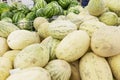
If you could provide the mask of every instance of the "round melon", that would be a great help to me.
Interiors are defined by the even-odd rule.
[[[66,61],[62,60],[54,60],[50,61],[46,66],[45,69],[50,73],[51,77],[52,80],[69,80],[71,75],[71,67],[70,66]]]
[[[29,45],[36,43],[39,43],[40,42],[40,38],[38,34],[35,32],[31,32],[27,30],[17,30],[15,31],[14,31],[8,36],[7,41],[8,44],[11,49],[22,49],[28,46]]]
[[[87,33],[87,32],[80,30],[76,31],[74,31],[68,34],[58,45],[55,51],[56,53],[57,58],[60,59],[67,60],[65,61],[71,62],[75,61],[84,55],[85,53],[88,49],[90,45],[90,39],[88,34]]]
[[[8,47],[7,40],[5,38],[1,37],[0,38],[0,56],[2,56],[5,52],[9,50],[9,45]]]
[[[45,38],[49,36],[48,32],[48,28],[50,23],[49,22],[46,22],[42,23],[38,29],[38,34],[41,36],[39,37]]]
[[[9,76],[6,80],[51,80],[50,74],[47,72],[48,71],[40,67],[32,67],[30,68],[23,69]]]
[[[43,17],[38,17],[34,19],[33,25],[36,31],[38,30],[38,28],[42,23],[47,22],[49,21],[45,18]]]
[[[118,24],[118,18],[117,14],[116,14],[113,12],[106,12],[102,14],[99,18],[100,21],[110,26],[114,26]]]
[[[58,39],[62,39],[68,34],[76,30],[77,30],[77,26],[73,23],[68,20],[56,20],[52,22],[51,22],[48,28],[49,35],[53,37],[54,38]]]
[[[48,63],[49,59],[49,52],[46,48],[46,46],[41,45],[37,43],[35,44],[33,44],[28,46],[18,53],[14,61],[14,68],[22,68],[35,67],[39,67],[37,66],[42,67],[43,67]]]
[[[112,26],[111,27],[107,27],[101,28],[95,31],[92,36],[91,39],[91,47],[94,53],[95,53],[100,56],[107,57],[113,56],[119,54],[120,54],[120,44],[119,46],[120,42],[120,29],[118,27]]]

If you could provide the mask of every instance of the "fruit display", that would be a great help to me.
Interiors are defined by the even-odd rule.
[[[10,5],[6,3],[0,3],[0,80],[120,80],[120,22],[120,11],[119,7],[120,5],[119,0],[90,0],[87,6],[83,6],[76,0],[33,0],[34,4],[33,8],[28,8],[28,6],[22,3],[15,2]]]

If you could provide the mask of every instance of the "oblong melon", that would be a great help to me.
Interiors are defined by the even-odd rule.
[[[8,47],[7,40],[5,38],[1,37],[0,38],[0,56],[4,55],[5,52],[9,50],[9,45]]]
[[[9,76],[6,80],[51,80],[50,74],[47,72],[48,71],[43,68],[39,67],[30,67],[32,68],[27,68],[19,71]]]
[[[113,80],[113,78],[111,70],[109,65],[105,58],[95,55],[93,52],[87,52],[89,53],[85,53],[87,54],[85,55],[80,59],[79,66],[80,75],[82,80]]]
[[[28,46],[29,45],[36,43],[39,43],[40,42],[40,38],[38,34],[36,32],[32,32],[25,30],[17,30],[15,31],[14,31],[8,36],[7,41],[8,44],[11,49],[22,49]]]
[[[46,46],[41,45],[37,43],[35,44],[31,44],[33,45],[28,46],[18,53],[14,61],[14,68],[22,68],[35,67],[39,67],[37,66],[42,67],[43,67],[48,63],[49,59],[49,52],[46,48]]]
[[[60,59],[67,60],[65,61],[71,62],[75,61],[84,55],[85,53],[88,49],[90,45],[90,39],[88,34],[87,33],[87,32],[80,30],[76,31],[74,31],[67,35],[58,45],[55,51],[56,53],[57,58]]]

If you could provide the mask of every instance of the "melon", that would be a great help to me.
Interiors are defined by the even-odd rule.
[[[35,32],[31,32],[27,30],[18,30],[14,31],[8,36],[7,41],[8,44],[11,49],[22,49],[28,46],[29,45],[36,43],[40,43],[40,39],[39,35]]]
[[[61,60],[55,59],[57,60],[53,60],[48,63],[45,68],[50,74],[51,75],[51,79],[54,80],[69,80],[71,75],[71,68],[69,64],[70,63],[65,62],[67,61]]]
[[[55,51],[56,53],[56,55],[58,59],[62,59],[66,61],[71,62],[75,61],[84,55],[88,49],[90,45],[90,39],[88,34],[87,33],[87,32],[80,30],[76,31],[74,31],[68,34],[58,45]]]
[[[43,67],[48,63],[49,59],[49,52],[46,48],[46,46],[41,45],[38,43],[34,44],[28,46],[19,52],[16,57],[14,61],[14,68],[21,68],[36,67]]]

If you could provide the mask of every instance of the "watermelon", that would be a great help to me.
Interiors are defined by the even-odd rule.
[[[69,6],[69,8],[72,7],[76,7],[74,6],[81,5],[79,4],[81,3],[76,0],[71,0],[71,2]]]
[[[36,3],[35,6],[36,9],[42,8],[46,6],[47,5],[46,1],[42,0],[38,0],[40,1]]]
[[[5,18],[6,17],[12,18],[13,17],[13,13],[8,11],[7,12],[3,12],[1,15],[1,19]]]
[[[61,6],[55,1],[53,1],[49,3],[44,9],[44,13],[46,17],[50,18],[55,15],[63,14],[63,10]]]
[[[2,13],[10,10],[10,6],[6,3],[2,3],[1,1],[0,6],[0,15]]]
[[[74,7],[70,7],[67,12],[69,13],[72,12],[76,14],[79,14],[80,12],[78,8]]]
[[[64,9],[67,9],[71,2],[71,0],[58,0],[59,5]]]
[[[44,13],[44,8],[41,8],[36,11],[36,16],[39,17],[44,17],[45,16]]]
[[[50,2],[44,9],[44,13],[45,17],[50,18],[54,15],[54,10],[53,6],[51,6]]]
[[[13,18],[12,18],[14,23],[16,23],[20,20],[24,18],[25,18],[25,14],[21,12],[17,12],[19,13],[14,14]]]
[[[26,19],[30,20],[31,21],[35,19],[36,17],[36,16],[35,12],[31,12],[26,15]]]
[[[27,18],[22,18],[24,19],[19,20],[17,26],[21,29],[29,30],[33,30],[32,22],[26,19]]]

